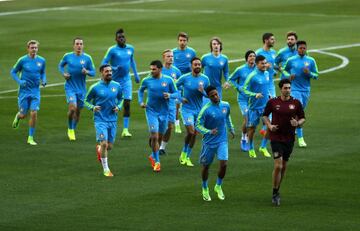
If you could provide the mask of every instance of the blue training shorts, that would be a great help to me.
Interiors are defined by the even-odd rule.
[[[95,122],[96,138],[97,142],[106,141],[107,141],[110,143],[114,143],[116,135],[117,129],[117,122]]]
[[[176,117],[176,107],[170,107],[169,110],[168,118],[168,122],[173,123],[175,123]]]
[[[31,111],[38,111],[40,108],[40,94],[29,94],[19,93],[18,100],[18,102],[19,112],[24,115],[30,110]]]
[[[120,85],[122,94],[124,99],[131,100],[132,100],[132,84],[131,79],[129,79],[125,81],[121,81]]]
[[[162,115],[159,113],[155,112],[150,109],[146,108],[145,112],[148,126],[150,132],[154,132],[158,133],[163,134],[166,132],[168,125],[168,115]]]
[[[310,92],[306,91],[307,92],[297,91],[292,90],[291,92],[291,96],[296,99],[298,99],[301,103],[303,107],[303,109],[305,109],[308,103],[310,95]]]
[[[237,101],[242,115],[243,117],[247,116],[248,108],[248,101],[247,97],[246,99],[239,99],[238,97],[238,101]]]
[[[259,123],[263,113],[264,109],[257,109],[253,110],[249,109],[247,115],[247,127],[256,127]]]
[[[183,123],[186,126],[195,126],[195,124],[198,114],[198,112],[195,112],[191,110],[189,110],[182,108],[181,112]]]
[[[84,106],[84,101],[86,94],[86,92],[82,92],[76,91],[70,89],[66,89],[68,90],[65,90],[66,98],[68,104],[73,104],[77,106],[79,108],[83,108]]]
[[[199,160],[200,164],[205,165],[210,165],[213,161],[215,154],[217,154],[217,159],[220,160],[228,160],[228,143],[226,142],[221,142],[221,143],[214,145],[203,144],[202,147]]]

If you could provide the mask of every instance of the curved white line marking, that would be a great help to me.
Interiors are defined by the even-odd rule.
[[[318,53],[331,56],[338,58],[342,60],[342,63],[339,65],[325,70],[319,71],[319,74],[329,73],[330,72],[335,71],[339,69],[341,69],[345,67],[349,64],[349,59],[347,57],[334,53],[324,51],[320,50],[312,50],[312,52]]]

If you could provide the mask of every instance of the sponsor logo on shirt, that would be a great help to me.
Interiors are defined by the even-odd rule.
[[[289,107],[290,110],[294,110],[295,109],[295,105],[294,104],[290,104]]]

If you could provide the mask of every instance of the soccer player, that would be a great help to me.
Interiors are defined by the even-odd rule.
[[[287,38],[287,46],[279,50],[275,59],[275,64],[278,70],[282,73],[281,75],[281,79],[284,78],[284,74],[282,72],[282,67],[290,57],[295,56],[297,53],[296,44],[298,37],[295,31],[289,31],[286,36]]]
[[[178,47],[174,48],[173,49],[174,62],[174,66],[178,68],[181,72],[182,75],[191,72],[191,61],[195,56],[196,58],[196,51],[192,48],[188,46],[189,37],[187,33],[183,32],[180,32],[177,37],[178,41]],[[175,124],[175,132],[177,133],[181,133],[181,128],[179,118],[179,110],[180,104],[177,104],[177,110]]]
[[[246,63],[235,69],[235,70],[231,75],[229,79],[230,80],[230,84],[237,90],[238,94],[238,103],[241,113],[243,117],[242,130],[241,145],[241,149],[245,152],[249,151],[249,147],[247,131],[246,125],[247,121],[248,103],[248,96],[244,93],[243,88],[243,86],[247,77],[255,68],[255,61],[256,55],[254,51],[250,50],[249,50],[245,53],[245,57]]]
[[[101,80],[94,84],[90,87],[85,98],[85,106],[94,112],[94,121],[96,133],[96,139],[98,143],[96,149],[97,154],[100,159],[103,169],[104,176],[109,177],[114,177],[113,173],[110,170],[108,164],[108,153],[112,148],[115,140],[117,128],[118,112],[121,108],[123,103],[122,92],[119,83],[112,80],[112,70],[110,65],[105,64],[100,66]]]
[[[153,171],[158,172],[161,170],[160,160],[159,155],[159,144],[161,141],[163,136],[167,129],[168,123],[168,115],[170,111],[169,106],[169,97],[176,97],[177,91],[174,81],[171,77],[161,74],[162,64],[160,60],[154,60],[150,64],[151,75],[143,79],[140,86],[138,93],[138,100],[141,107],[145,109],[146,117],[150,134],[150,142],[152,153],[149,157]],[[145,88],[147,91],[147,102],[145,103],[143,102]]]
[[[201,73],[201,60],[196,56],[191,62],[192,68],[192,72],[181,76],[176,83],[178,88],[183,87],[183,96],[187,102],[182,105],[181,111],[183,122],[186,128],[187,133],[185,137],[184,145],[180,156],[179,161],[181,165],[185,165],[190,167],[194,166],[190,159],[191,155],[192,149],[195,143],[197,133],[195,129],[195,121],[201,109],[203,102],[203,96],[206,96],[205,88],[209,86],[210,81],[209,81],[208,77]]]
[[[261,55],[257,55],[255,61],[256,65],[256,69],[248,75],[245,81],[243,88],[245,94],[249,97],[249,101],[247,117],[247,131],[249,142],[249,156],[252,158],[256,158],[256,153],[254,149],[254,144],[253,139],[256,127],[259,123],[264,109],[267,102],[269,98],[269,93],[268,88],[270,80],[269,73],[266,69],[267,69],[267,62],[265,57]],[[270,153],[267,151],[266,146],[268,140],[265,136],[261,143],[259,150],[266,157],[271,157]]]
[[[275,69],[275,64],[276,52],[273,48],[275,43],[275,38],[273,34],[271,33],[264,33],[262,37],[263,45],[263,47],[256,50],[256,55],[260,55],[264,56],[267,62],[266,65],[266,70],[268,71],[270,80],[269,91],[271,97],[275,97],[276,95],[275,87],[273,79],[274,78],[276,74]]]
[[[212,86],[206,87],[206,92],[210,100],[201,110],[197,119],[196,128],[203,135],[201,152],[200,157],[200,162],[202,165],[202,169],[201,173],[202,177],[202,192],[203,200],[207,201],[211,201],[208,185],[208,176],[209,168],[216,154],[219,161],[219,169],[216,183],[214,190],[220,200],[224,200],[225,196],[222,190],[222,181],[226,174],[228,155],[228,141],[226,127],[229,129],[233,139],[235,134],[233,125],[231,121],[230,112],[230,107],[229,102],[221,101],[216,88]]]
[[[76,140],[75,131],[77,125],[79,121],[80,112],[84,105],[84,100],[86,93],[86,75],[93,77],[95,76],[95,68],[91,56],[84,52],[84,43],[82,38],[76,37],[73,41],[73,52],[66,53],[63,57],[58,66],[59,71],[66,80],[64,88],[65,88],[66,99],[68,104],[68,129],[67,134],[70,141]]]
[[[174,66],[178,68],[181,72],[181,74],[185,74],[191,72],[191,61],[196,55],[196,51],[192,48],[187,45],[189,40],[189,38],[188,34],[184,32],[180,32],[177,37],[178,41],[178,47],[174,48],[173,47],[174,62]]]
[[[168,127],[162,139],[159,151],[160,155],[162,155],[166,154],[165,150],[168,142],[171,136],[171,133],[174,126],[174,124],[178,115],[179,107],[180,103],[177,102],[180,102],[174,99],[169,99],[169,104],[168,126]],[[181,76],[181,74],[180,70],[173,65],[173,51],[169,49],[168,49],[163,52],[163,65],[162,72],[160,72],[164,75],[169,76],[175,81]]]
[[[291,83],[289,79],[282,79],[279,83],[281,94],[279,97],[273,98],[268,101],[263,114],[263,119],[269,130],[272,150],[274,161],[274,168],[272,176],[272,182],[273,188],[272,201],[273,205],[278,206],[280,205],[280,195],[279,191],[281,182],[284,178],[288,161],[293,149],[295,137],[295,128],[300,127],[304,124],[305,120],[304,112],[300,101],[290,96],[291,88]],[[272,118],[270,123],[269,115],[272,113]]]
[[[307,55],[307,46],[306,41],[297,41],[297,50],[298,54],[288,59],[283,69],[285,74],[292,82],[292,87],[291,96],[299,100],[305,110],[308,103],[310,95],[310,79],[318,80],[318,70],[317,65],[315,59]],[[296,129],[296,133],[298,137],[298,141],[299,147],[306,147],[307,145],[304,140],[303,135],[303,129],[300,127]]]
[[[17,82],[19,86],[18,97],[18,102],[19,112],[15,116],[12,126],[15,129],[19,127],[20,120],[25,118],[30,109],[29,132],[27,143],[31,145],[38,145],[34,140],[35,127],[37,119],[37,112],[40,108],[40,80],[42,86],[45,87],[46,83],[45,64],[45,60],[42,56],[37,55],[39,46],[39,42],[35,40],[31,40],[27,42],[27,48],[28,54],[21,57],[18,60],[11,70],[11,75],[13,79]]]
[[[228,60],[227,56],[221,53],[223,48],[221,40],[217,37],[213,37],[210,41],[210,48],[211,52],[206,54],[202,56],[201,60],[204,74],[208,77],[210,81],[210,85],[216,87],[216,88],[221,100],[222,98],[222,92],[221,81],[223,75],[225,80],[223,86],[226,90],[230,85],[228,82],[229,73]],[[205,99],[204,104],[210,101]]]
[[[121,136],[124,137],[130,137],[133,135],[129,132],[130,112],[130,103],[132,99],[132,84],[130,76],[130,66],[134,74],[136,84],[137,83],[141,82],[137,72],[136,65],[134,57],[134,47],[131,45],[126,43],[125,31],[122,29],[118,29],[115,34],[116,35],[115,39],[117,44],[109,48],[103,59],[102,64],[110,64],[113,70],[113,80],[119,83],[121,87],[122,92],[124,99],[123,122],[123,130]]]

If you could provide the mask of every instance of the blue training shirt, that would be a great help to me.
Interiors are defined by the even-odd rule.
[[[168,76],[170,76],[175,82],[179,77],[180,79],[181,74],[180,70],[173,65],[169,68],[166,68],[164,65],[162,69],[162,74]],[[170,99],[169,103],[169,107],[172,109],[174,109],[176,106],[175,99]]]
[[[46,78],[45,69],[46,63],[44,58],[38,55],[33,58],[32,59],[29,55],[25,55],[20,57],[13,67],[10,72],[12,77],[19,85],[19,94],[40,94],[40,88],[39,90],[40,83],[40,79],[42,84],[46,84]]]
[[[139,104],[143,103],[143,98],[145,89],[147,89],[147,95],[146,110],[150,110],[164,115],[169,113],[169,99],[165,99],[163,93],[177,93],[177,89],[173,79],[169,76],[163,75],[159,78],[155,78],[150,75],[142,80],[138,92],[138,100]]]
[[[275,50],[271,48],[271,49],[267,51],[262,48],[260,48],[255,52],[257,56],[260,55],[261,55],[265,57],[267,62],[270,63],[271,63],[271,68],[267,69],[267,70],[269,73],[270,80],[272,85],[273,85],[273,78],[276,73],[274,68],[275,66],[276,51]]]
[[[291,85],[292,91],[298,91],[309,92],[310,90],[310,79],[314,79],[317,80],[318,78],[318,70],[317,65],[315,59],[309,56],[305,55],[303,56],[297,55],[288,59],[284,67],[284,73],[286,77],[288,77],[293,74],[295,74],[295,78],[292,80]],[[310,72],[308,73],[310,74],[305,74],[303,70],[304,68],[308,68]]]
[[[176,83],[177,88],[182,87],[183,91],[182,92],[183,97],[188,101],[188,103],[184,103],[182,104],[182,108],[188,110],[196,112],[200,112],[203,102],[203,96],[206,95],[205,90],[210,84],[210,82],[207,76],[203,74],[201,74],[198,76],[193,76],[191,72],[181,76]],[[202,86],[204,90],[203,92],[199,91],[199,86]]]
[[[268,100],[269,100],[269,90],[268,92],[270,81],[269,72],[267,71],[262,71],[257,68],[255,68],[255,70],[249,74],[247,78],[243,87],[244,92],[249,98],[249,109],[252,110],[264,109]],[[258,93],[260,93],[264,96],[261,98],[256,99],[255,96]]]
[[[174,57],[174,66],[175,66],[180,70],[182,74],[187,74],[185,73],[191,72],[191,60],[196,56],[196,52],[193,48],[189,47],[187,47],[183,50],[182,50],[178,48],[174,48],[172,49]]]
[[[112,68],[113,73],[112,77],[114,81],[121,83],[130,80],[130,67],[132,68],[135,78],[139,78],[138,75],[136,67],[136,63],[134,57],[134,47],[129,44],[125,44],[127,45],[123,48],[117,45],[115,45],[109,48],[104,57],[102,61],[101,65],[106,64],[110,64]]]
[[[229,72],[228,62],[228,58],[226,55],[220,54],[219,56],[215,56],[211,53],[209,53],[202,56],[201,61],[203,69],[203,73],[208,77],[210,81],[210,85],[211,85],[217,88],[222,86],[221,85],[221,79],[223,75],[226,82],[227,80],[228,82]]]
[[[246,63],[241,66],[235,69],[235,70],[231,75],[229,78],[230,82],[231,85],[237,90],[238,94],[238,101],[244,100],[248,100],[248,96],[244,93],[243,87],[246,79],[249,74],[254,70],[256,66],[254,64],[251,68],[248,63]]]
[[[66,72],[70,73],[70,77],[65,83],[65,90],[73,90],[77,92],[86,92],[86,75],[81,72],[84,67],[88,72],[88,76],[95,77],[95,69],[93,61],[90,55],[83,53],[78,55],[74,52],[69,52],[64,55],[59,64],[58,67],[59,70],[62,75]]]
[[[94,112],[94,122],[116,122],[118,117],[118,113],[113,111],[116,106],[120,110],[123,103],[123,99],[120,84],[114,81],[110,81],[109,84],[102,80],[101,80],[96,83],[92,85],[89,89],[85,98],[85,105],[89,110],[93,110],[95,106],[101,106],[101,110],[98,112]]]
[[[288,46],[285,47],[279,50],[275,59],[275,62],[276,66],[282,66],[280,67],[284,68],[286,61],[291,57],[297,55],[297,53],[296,46],[293,46],[293,48],[291,48]],[[284,74],[281,74],[281,78],[283,78],[285,77]]]
[[[229,130],[234,132],[234,127],[231,120],[230,111],[230,107],[229,102],[221,101],[217,104],[210,102],[204,105],[199,114],[197,120],[196,124],[196,128],[203,136],[203,143],[209,145],[214,145],[218,144],[222,142],[227,142],[228,140],[227,135],[227,131],[226,126]],[[211,134],[210,131],[215,128],[217,128],[217,134],[215,135]]]

